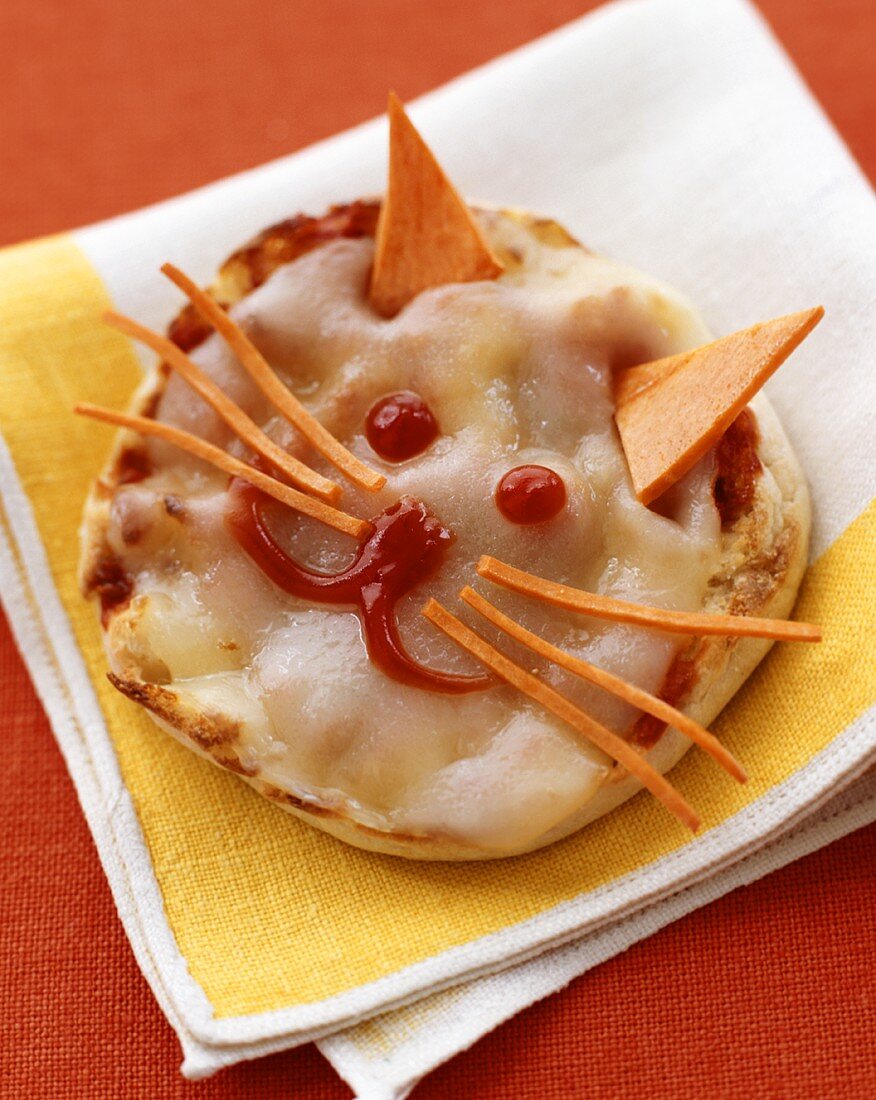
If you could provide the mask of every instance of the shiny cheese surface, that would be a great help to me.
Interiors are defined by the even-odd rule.
[[[418,614],[427,596],[434,596],[526,667],[535,669],[618,733],[629,729],[636,711],[536,659],[460,606],[456,593],[467,582],[544,638],[650,691],[658,691],[679,643],[658,633],[575,616],[476,581],[475,562],[485,552],[536,574],[614,596],[675,609],[699,609],[720,553],[720,524],[712,496],[711,453],[652,510],[636,502],[612,418],[611,367],[668,355],[707,341],[710,336],[686,302],[665,286],[578,247],[545,243],[519,222],[497,212],[480,215],[491,242],[510,262],[497,281],[447,286],[422,294],[390,321],[374,315],[364,296],[374,248],[370,240],[338,240],[282,268],[231,311],[289,387],[338,438],[388,479],[384,489],[372,495],[345,483],[341,508],[372,517],[405,494],[421,500],[456,535],[441,571],[405,597],[397,610],[404,644],[419,661],[442,671],[475,673],[477,664]],[[526,845],[567,819],[606,781],[611,761],[507,686],[458,697],[423,691],[390,681],[369,659],[354,610],[307,604],[278,590],[238,545],[226,527],[227,477],[167,445],[151,441],[153,473],[143,481],[118,487],[113,501],[109,543],[134,581],[134,624],[111,639],[115,665],[170,688],[199,709],[240,723],[239,755],[245,767],[284,791],[340,807],[366,825],[385,830],[450,838],[496,853]],[[409,390],[427,402],[440,430],[424,452],[402,463],[386,463],[368,446],[366,414],[382,396]],[[319,470],[339,479],[271,408],[218,337],[212,336],[192,356],[272,437]],[[495,505],[495,487],[508,471],[523,464],[546,466],[563,478],[568,500],[555,519],[530,526],[508,522]],[[270,506],[270,529],[290,555],[312,568],[337,572],[355,557],[353,540],[278,505]],[[156,415],[246,458],[250,454],[181,379],[171,377]]]

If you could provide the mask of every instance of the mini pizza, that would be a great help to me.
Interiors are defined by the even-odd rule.
[[[744,768],[706,728],[776,640],[818,641],[817,627],[787,621],[808,557],[809,500],[800,466],[760,386],[820,319],[820,309],[791,314],[715,341],[684,297],[652,278],[587,250],[556,222],[523,211],[469,206],[455,191],[396,100],[390,99],[390,180],[384,201],[359,201],[274,225],[230,257],[206,292],[173,267],[163,269],[188,300],[164,338],[117,314],[107,321],[157,351],[159,360],[125,413],[79,405],[78,411],[121,428],[107,466],[85,506],[81,575],[83,592],[98,604],[113,684],[188,747],[238,775],[278,806],[354,845],[416,859],[483,859],[531,851],[580,829],[645,787],[691,830],[700,819],[665,775],[692,744],[713,757],[716,783],[745,780]]]

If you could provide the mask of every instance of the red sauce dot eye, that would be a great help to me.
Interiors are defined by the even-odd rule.
[[[510,470],[501,478],[496,489],[495,497],[500,513],[511,522],[524,525],[544,522],[555,517],[564,507],[567,497],[565,485],[559,475],[547,467],[536,465],[523,465]]]
[[[418,395],[410,391],[400,391],[380,399],[371,408],[366,419],[366,436],[371,447],[381,458],[391,462],[401,462],[420,454],[429,446],[439,433],[438,423],[428,406]]]

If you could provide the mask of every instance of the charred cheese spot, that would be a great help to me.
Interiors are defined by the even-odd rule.
[[[181,497],[175,494],[165,494],[163,500],[165,512],[174,519],[183,520],[186,514],[186,507],[184,502]]]

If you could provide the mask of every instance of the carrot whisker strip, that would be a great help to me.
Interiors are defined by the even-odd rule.
[[[504,632],[533,651],[578,676],[602,688],[643,711],[676,728],[706,752],[726,771],[741,783],[747,782],[746,773],[740,764],[710,731],[665,701],[582,659],[569,654],[544,640],[504,614],[470,587],[465,586],[459,596],[471,607]]]
[[[155,437],[173,445],[214,466],[231,476],[243,479],[272,497],[294,509],[351,536],[361,538],[372,528],[370,523],[342,512],[321,501],[288,486],[230,455],[221,449],[185,431],[152,419],[130,415],[86,403],[74,405],[74,413],[131,430],[141,435]]]
[[[254,421],[204,372],[175,344],[129,318],[109,310],[103,318],[106,323],[151,348],[180,375],[218,414],[238,437],[278,469],[295,484],[330,502],[335,502],[341,493],[341,486],[324,477],[287,452],[262,431]]]
[[[216,301],[173,265],[166,263],[160,269],[189,299],[198,312],[223,338],[238,358],[241,364],[261,391],[310,443],[320,453],[355,484],[370,491],[377,491],[385,484],[386,478],[366,465],[341,444],[316,418],[312,416],[282,382],[265,359],[243,331]]]
[[[513,567],[485,554],[478,562],[477,571],[480,576],[513,591],[539,599],[547,603],[602,619],[635,624],[675,633],[701,636],[712,635],[767,638],[777,640],[819,642],[822,638],[821,629],[815,625],[801,622],[767,619],[736,615],[673,611],[641,605],[587,592],[567,585],[546,580]]]
[[[669,782],[625,741],[596,721],[536,676],[525,670],[492,646],[433,599],[430,599],[420,612],[434,625],[502,679],[543,706],[553,714],[570,725],[598,748],[626,768],[675,816],[694,833],[701,824],[699,816]]]

